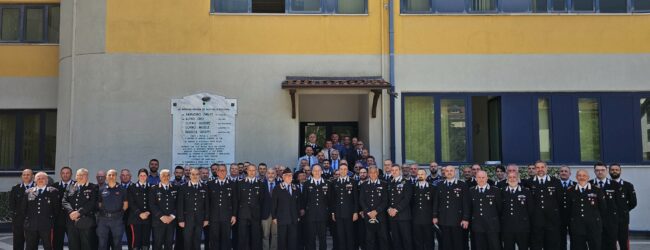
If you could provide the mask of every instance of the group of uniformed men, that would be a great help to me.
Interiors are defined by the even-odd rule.
[[[203,238],[206,249],[266,249],[270,245],[263,243],[262,221],[270,216],[277,229],[277,249],[327,249],[327,230],[333,237],[333,249],[434,249],[437,241],[439,249],[462,250],[532,249],[567,250],[566,234],[571,236],[570,249],[586,249],[601,250],[628,249],[629,211],[636,207],[636,196],[632,184],[620,178],[621,165],[594,164],[595,178],[591,180],[587,171],[578,169],[574,181],[569,180],[569,167],[561,167],[559,179],[548,175],[546,163],[540,160],[534,164],[534,177],[520,179],[518,167],[512,164],[507,167],[507,177],[493,182],[479,166],[470,177],[461,182],[456,176],[458,169],[453,166],[445,166],[439,176],[436,162],[430,164],[430,174],[419,168],[410,176],[405,176],[400,166],[384,160],[383,174],[376,164],[350,172],[346,163],[340,164],[335,175],[318,164],[312,165],[308,173],[301,169],[295,172],[283,167],[274,168],[281,175],[271,179],[259,174],[257,166],[248,163],[242,174],[232,167],[230,175],[225,164],[214,164],[211,168],[215,177],[206,181],[198,168],[190,168],[187,181],[182,167],[177,167],[173,174],[165,168],[153,179],[146,169],[139,169],[137,183],[117,183],[117,170],[106,171],[106,182],[99,186],[88,181],[88,170],[81,168],[76,171],[76,179],[72,180],[72,169],[64,167],[60,170],[61,181],[51,185],[45,172],[38,172],[33,181],[33,172],[27,168],[22,174],[22,182],[11,189],[10,208],[13,214],[14,249],[37,249],[40,242],[45,249],[62,249],[66,234],[70,250],[121,249],[122,235],[127,232],[129,249],[199,249]]]

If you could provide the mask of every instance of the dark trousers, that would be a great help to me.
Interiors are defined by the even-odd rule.
[[[68,238],[68,242],[69,250],[78,250],[95,249],[97,248],[96,239],[96,235],[95,226],[88,229],[80,229],[68,223],[67,228]]]
[[[126,232],[127,246],[128,250],[132,250],[133,249],[132,245],[133,239],[133,235],[131,232],[130,226],[127,221],[128,217],[127,213],[126,212],[123,218],[123,219],[125,227],[125,231],[123,232]]]
[[[19,219],[14,218],[12,225],[13,241],[13,249],[16,250],[24,250],[25,245],[24,222],[24,218],[17,218]]]
[[[464,230],[459,226],[446,226],[440,225],[441,233],[441,237],[440,244],[444,250],[462,250],[465,244],[464,237]]]
[[[327,250],[326,235],[326,221],[318,222],[308,221],[307,224],[308,230],[307,234],[307,238],[306,249],[311,250],[316,250],[316,242],[318,239],[319,245],[320,250]]]
[[[629,224],[625,223],[619,223],[618,227],[618,231],[617,238],[620,249],[621,250],[629,250]]]
[[[218,222],[216,221],[211,221],[209,228],[209,235],[205,237],[210,240],[209,247],[205,247],[205,249],[216,250],[231,250],[230,232],[231,234],[231,226],[229,221]]]
[[[153,249],[156,250],[171,250],[173,245],[173,240],[177,225],[175,221],[171,222],[173,223],[167,224],[157,224],[152,227],[153,231],[153,242],[154,240]]]
[[[293,224],[285,225],[277,225],[278,235],[277,234],[278,240],[278,249],[285,250],[297,250],[297,241],[298,227],[297,222]]]
[[[367,221],[365,223],[365,249],[372,250],[380,249],[382,250],[386,250],[390,248],[388,241],[387,226],[385,222],[375,223],[372,224]]]
[[[306,246],[305,247],[306,240],[305,240],[307,233],[307,224],[304,219],[304,217],[300,217],[300,219],[298,223],[298,233],[297,244],[297,248],[301,250],[304,250]]]
[[[355,235],[354,228],[352,218],[335,218],[337,219],[334,224],[336,228],[336,234],[337,232],[336,238],[338,239],[337,243],[337,250],[350,250],[354,249],[355,240],[354,233]]]
[[[571,238],[571,250],[601,250],[601,242],[602,244],[601,235],[599,234],[583,234],[573,235],[572,233]]]
[[[244,219],[240,219],[238,227],[238,250],[257,250],[262,249],[262,233],[261,222],[260,220]]]
[[[44,250],[52,250],[53,229],[48,229],[46,230],[25,230],[26,250],[37,250],[40,241],[42,240]]]
[[[183,229],[178,226],[177,225],[176,229],[174,246],[174,250],[182,250],[184,249],[183,234]]]
[[[124,226],[123,222],[121,218],[112,218],[98,217],[97,222],[97,228],[96,230],[98,238],[98,250],[108,250],[110,245],[113,249],[121,249],[121,240],[124,233]]]
[[[467,229],[463,229],[463,235],[462,233],[463,239],[463,250],[470,250],[470,246],[471,246],[471,250],[476,250],[475,247],[476,243],[474,243],[474,237],[470,237],[470,230],[469,228]]]
[[[365,234],[366,236],[365,229],[365,221],[363,218],[359,217],[359,218],[354,224],[356,232],[356,233],[355,249],[362,248],[360,249],[365,249]]]
[[[432,240],[433,236],[432,224],[415,224],[415,222],[412,226],[413,238],[414,246],[416,250],[430,250],[434,249],[434,241]]]
[[[392,245],[392,249],[397,250],[408,249],[412,249],[413,246],[411,238],[412,237],[411,232],[411,225],[410,220],[393,220],[389,220],[390,226],[391,241]]]
[[[148,248],[151,244],[151,223],[146,223],[144,224],[129,224],[129,232],[132,238],[129,244],[133,249],[141,249],[144,247]]]
[[[52,246],[54,250],[63,250],[64,242],[65,241],[66,229],[65,218],[57,218],[53,231],[53,241]]]
[[[188,250],[200,250],[201,246],[201,238],[203,225],[203,221],[186,221],[185,224],[184,231],[183,229],[182,234],[184,245],[183,249]]]
[[[210,246],[210,225],[204,227],[202,232],[203,238],[204,249],[211,249]]]
[[[618,237],[618,222],[614,222],[612,223],[608,223],[603,225],[602,239],[601,248],[604,250],[615,250],[617,249],[616,245]]]
[[[238,221],[233,225],[231,227],[231,244],[233,249],[238,249],[238,227],[239,223]]]
[[[567,250],[567,244],[568,246],[567,237],[568,237],[567,235],[569,231],[568,228],[568,224],[562,223],[560,227],[560,243],[559,241],[560,246],[560,250]],[[565,222],[568,222],[568,218],[567,221]]]
[[[533,227],[531,230],[531,235],[530,242],[531,250],[556,250],[560,249],[560,232],[559,228],[550,229],[543,227]]]
[[[475,248],[478,250],[501,250],[501,243],[498,232],[472,232],[472,236],[475,240],[474,242],[476,243]]]
[[[503,248],[505,250],[515,250],[515,246],[516,244],[518,249],[528,249],[529,245],[529,238],[530,232],[502,232],[501,235],[502,236]]]

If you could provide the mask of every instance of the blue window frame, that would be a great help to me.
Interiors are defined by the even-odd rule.
[[[473,97],[490,96],[498,96],[501,102],[500,119],[500,144],[501,160],[505,163],[514,163],[527,164],[542,158],[554,164],[591,164],[597,161],[614,162],[629,164],[650,164],[650,93],[432,93],[402,93],[402,158],[406,160],[405,133],[409,128],[404,119],[406,98],[426,96],[431,97],[434,115],[431,121],[434,134],[429,137],[434,138],[435,159],[444,164],[468,164],[474,162],[474,126],[472,105]],[[444,100],[463,100],[465,107],[464,113],[465,135],[460,138],[466,140],[466,145],[462,149],[467,157],[463,160],[454,159],[446,160],[443,138],[445,134],[442,127],[449,126],[450,122],[444,122],[442,107]],[[410,142],[409,146],[412,150],[415,146]]]
[[[25,168],[30,168],[36,170],[53,170],[55,163],[56,141],[56,110],[0,110],[0,171],[13,171]]]
[[[642,12],[650,12],[650,0],[522,0],[418,0],[401,0],[401,13],[408,14],[431,14],[454,13],[465,13],[469,14],[476,13],[562,13],[566,12],[573,13],[619,13]]]
[[[0,43],[59,43],[59,13],[60,9],[59,5],[4,5],[0,4]]]
[[[211,12],[216,13],[277,13],[300,14],[367,14],[367,0],[212,0],[211,8]]]

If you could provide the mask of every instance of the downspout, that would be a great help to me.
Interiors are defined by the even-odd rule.
[[[388,19],[389,17],[389,76],[390,90],[389,94],[390,104],[390,113],[389,117],[390,121],[390,141],[391,145],[390,150],[390,155],[392,160],[395,161],[396,157],[396,148],[395,113],[395,77],[394,50],[395,52],[394,43],[394,0],[389,0],[388,6],[389,12]]]
[[[76,69],[76,26],[77,12],[76,14],[77,6],[77,0],[73,0],[72,15],[72,30],[71,53],[71,72],[70,95],[69,120],[68,149],[67,165],[72,167],[73,147],[73,135],[74,131],[73,127],[74,123],[74,103],[75,95]]]

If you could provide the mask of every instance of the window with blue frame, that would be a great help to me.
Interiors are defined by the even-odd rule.
[[[617,162],[628,164],[646,164],[650,162],[650,93],[508,93],[496,94],[470,93],[466,94],[452,93],[403,93],[402,111],[403,115],[402,126],[402,156],[404,160],[410,160],[423,164],[435,160],[442,163],[465,164],[477,161],[482,162],[487,159],[481,157],[487,150],[500,154],[490,155],[488,160],[500,160],[506,163],[530,163],[540,159],[556,164],[591,164],[596,161]],[[500,104],[490,109],[481,108],[487,99],[491,100],[498,99]],[[491,133],[500,138],[492,138],[488,141],[480,139],[482,133]],[[481,120],[488,116],[495,117],[500,121],[487,123]]]
[[[56,5],[0,5],[0,42],[11,43],[9,42],[20,43],[59,43],[60,6]]]
[[[367,14],[367,0],[212,0],[212,12],[219,13],[280,13],[313,14]]]
[[[53,170],[55,165],[56,139],[56,111],[52,110],[0,110],[0,170],[17,170],[27,168],[49,170]]]
[[[577,13],[585,12],[588,13],[618,13],[641,12],[650,12],[650,0],[402,0],[401,5],[401,13],[410,14],[419,14],[472,13],[560,13],[564,12]]]

